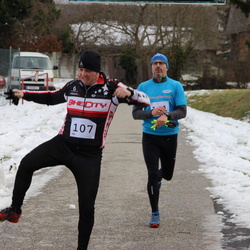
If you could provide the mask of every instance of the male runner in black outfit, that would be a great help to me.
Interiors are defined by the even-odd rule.
[[[11,98],[22,98],[28,101],[33,101],[37,103],[51,105],[67,102],[67,111],[65,122],[58,135],[34,149],[22,159],[16,176],[11,206],[1,211],[0,212],[0,221],[7,221],[17,223],[22,213],[21,208],[26,192],[30,186],[33,173],[38,170],[49,166],[64,165],[70,169],[75,177],[78,189],[79,204],[78,245],[78,250],[88,249],[87,248],[94,223],[94,209],[95,201],[98,189],[102,154],[108,129],[113,117],[119,103],[140,104],[149,105],[149,98],[144,93],[130,88],[123,84],[112,81],[107,81],[104,74],[100,73],[101,59],[99,54],[95,51],[87,50],[80,56],[79,63],[78,78],[69,82],[59,90],[38,92],[32,91],[23,91],[14,89]]]

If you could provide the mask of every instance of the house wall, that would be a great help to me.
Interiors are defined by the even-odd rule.
[[[65,78],[73,78],[77,77],[77,72],[78,64],[77,66],[78,58],[74,58],[74,56],[73,55],[63,54],[58,53],[56,57],[56,62],[52,63],[58,66],[58,76],[56,77]],[[107,77],[113,79],[117,79],[121,81],[124,81],[124,71],[119,65],[119,58],[117,57],[111,57],[107,56],[109,57],[102,57],[101,66],[101,71],[105,73]]]
[[[246,41],[249,41],[250,43],[250,33],[245,32],[243,33],[238,34],[238,39],[239,43],[238,60],[241,62],[246,62],[250,60],[250,49]]]

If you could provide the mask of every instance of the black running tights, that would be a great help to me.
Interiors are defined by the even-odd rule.
[[[162,178],[167,180],[171,180],[173,175],[174,170],[176,153],[177,149],[177,134],[166,136],[160,136],[143,133],[142,142],[143,149],[143,153],[148,172],[148,178],[147,189],[151,207],[152,208],[152,212],[159,211],[158,207],[159,199],[159,187],[158,183]],[[161,163],[161,169],[159,169],[159,160]]]
[[[32,176],[34,172],[42,168],[60,165],[64,165],[69,168],[75,177],[78,189],[79,213],[79,217],[78,228],[79,232],[78,237],[78,250],[83,250],[87,249],[88,244],[94,223],[94,206],[99,184],[100,170],[102,155],[102,149],[96,148],[89,149],[89,148],[79,150],[78,148],[73,148],[65,142],[61,135],[59,135],[48,141],[42,144],[33,150],[22,159],[17,173],[13,192],[12,205],[15,208],[21,208],[26,192],[29,188],[32,180]]]

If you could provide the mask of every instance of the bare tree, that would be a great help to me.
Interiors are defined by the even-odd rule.
[[[75,19],[77,20],[77,25],[74,25],[75,34],[72,38],[77,52],[84,48],[100,46],[109,48],[119,46],[120,50],[124,48],[131,48],[134,52],[138,66],[137,70],[140,77],[139,81],[148,77],[150,73],[143,71],[149,71],[148,62],[150,57],[156,52],[161,52],[166,54],[170,58],[172,75],[179,80],[181,71],[190,56],[194,50],[215,49],[218,43],[219,33],[217,24],[218,18],[217,11],[217,7],[213,6],[173,5],[155,5],[147,4],[125,5],[92,5],[84,6]]]

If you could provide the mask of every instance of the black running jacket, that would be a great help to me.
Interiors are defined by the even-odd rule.
[[[85,86],[78,78],[67,83],[60,89],[53,91],[33,91],[23,90],[24,94],[23,99],[28,101],[32,101],[41,104],[54,105],[67,102],[67,112],[64,124],[59,132],[70,144],[81,147],[86,146],[103,148],[105,144],[105,140],[107,135],[108,129],[114,116],[116,110],[119,103],[124,103],[136,105],[138,104],[146,106],[150,104],[150,100],[146,94],[140,91],[131,88],[121,83],[105,80],[105,75],[102,73],[98,82],[90,86]],[[113,96],[114,91],[119,87],[127,89],[131,91],[131,97],[122,99]]]

